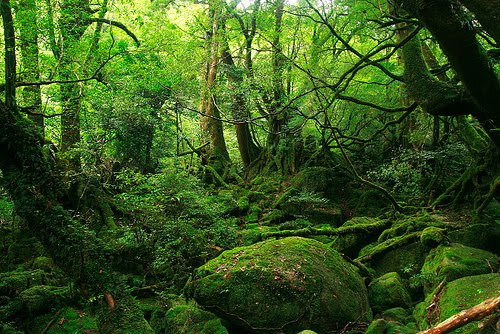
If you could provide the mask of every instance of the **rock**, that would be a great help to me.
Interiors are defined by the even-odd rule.
[[[407,279],[416,274],[420,273],[420,268],[421,270],[429,250],[419,242],[415,242],[389,251],[388,251],[371,261],[371,266],[380,276],[389,272],[396,272],[403,278]]]
[[[396,322],[391,321],[387,321],[383,319],[377,319],[372,322],[369,326],[365,334],[413,334],[417,333],[417,330]]]
[[[424,229],[420,237],[420,242],[425,246],[432,248],[436,247],[441,244],[445,242],[447,239],[446,235],[447,231],[446,229],[441,228],[433,226]]]
[[[374,312],[380,312],[395,307],[409,307],[411,304],[411,298],[409,293],[403,284],[399,275],[395,272],[390,272],[372,281],[368,288],[368,295],[371,307]]]
[[[290,237],[278,240],[270,240],[224,252],[219,256],[196,270],[193,278],[186,286],[185,292],[202,306],[223,319],[239,331],[247,331],[262,332],[264,328],[273,331],[281,330],[285,333],[295,333],[307,329],[321,332],[325,332],[341,329],[349,322],[369,320],[371,315],[365,286],[355,267],[345,261],[338,252],[315,240],[297,237]]]
[[[491,224],[476,224],[465,227],[467,228],[449,232],[449,237],[450,241],[472,247],[486,250],[498,255],[500,255],[500,238],[500,223],[493,223]]]
[[[500,274],[496,273],[492,273],[460,278],[446,284],[444,288],[434,292],[426,297],[425,301],[417,305],[414,311],[414,316],[417,321],[420,330],[430,328],[461,311],[472,307],[482,302],[487,299],[500,295]],[[457,329],[452,332],[455,334],[493,334],[497,333],[494,327],[497,321],[490,322],[495,318],[495,314],[478,322],[474,322]],[[484,324],[484,328],[480,329],[478,324]]]
[[[449,282],[461,277],[496,272],[500,266],[498,257],[494,254],[480,249],[469,247],[459,244],[453,244],[449,246],[441,245],[430,252],[421,271],[421,276],[423,280],[425,292],[429,294],[444,278]]]
[[[25,290],[19,294],[18,298],[21,302],[24,308],[32,315],[45,313],[49,311],[53,308],[59,307],[65,304],[69,300],[70,294],[70,289],[67,287],[60,287],[41,285],[37,285]]]
[[[185,305],[178,305],[168,310],[165,315],[165,331],[160,333],[168,334],[173,333],[196,334],[228,334],[227,329],[221,324],[221,320],[211,313],[200,309],[193,304],[189,304]]]
[[[412,314],[406,309],[405,309],[401,307],[397,307],[389,309],[388,309],[382,312],[382,313],[381,317],[386,320],[389,321],[397,322],[405,324],[414,321]]]

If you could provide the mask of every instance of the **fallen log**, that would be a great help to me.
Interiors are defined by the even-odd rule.
[[[468,309],[462,311],[454,315],[432,328],[420,332],[417,334],[443,334],[448,333],[473,321],[481,319],[495,312],[500,310],[500,296],[488,299],[479,304]]]

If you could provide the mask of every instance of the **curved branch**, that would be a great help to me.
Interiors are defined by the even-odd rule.
[[[119,22],[112,20],[96,17],[92,18],[90,18],[87,20],[91,23],[105,23],[118,28],[122,30],[130,37],[135,41],[136,45],[136,46],[140,46],[140,42],[133,32],[128,29],[125,25]]]

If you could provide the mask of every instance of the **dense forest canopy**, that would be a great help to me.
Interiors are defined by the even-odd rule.
[[[388,333],[389,329],[411,334],[434,325],[448,313],[418,307],[436,296],[444,300],[459,279],[473,278],[472,284],[493,286],[493,295],[462,303],[464,309],[498,294],[498,245],[500,210],[500,0],[471,0],[243,0],[180,1],[176,0],[1,0],[3,46],[0,88],[0,229],[1,235],[0,332],[55,333],[79,315],[77,332],[122,333],[296,333],[307,328],[322,333]],[[223,272],[227,285],[239,273],[271,264],[276,294],[288,295],[278,302],[266,301],[267,309],[246,309],[241,305],[260,304],[236,288],[221,288],[220,292],[235,291],[231,298],[211,299],[208,280]],[[319,297],[315,304],[309,298],[304,313],[293,313],[300,294],[322,295],[315,286],[338,285],[328,275],[346,274],[348,289],[329,290],[331,294],[368,288],[368,294],[338,295],[343,315],[317,316],[317,309],[337,309]],[[469,254],[474,260],[463,259],[472,268],[450,269],[454,276],[430,272],[445,247],[450,259]],[[377,299],[375,291],[382,281],[392,281],[410,290],[391,306]],[[371,319],[391,307],[403,306],[414,311],[412,321],[398,320],[405,329]],[[322,265],[333,271],[310,274],[318,284],[309,285],[307,263],[319,263],[313,252],[331,252]],[[274,247],[283,247],[282,263],[295,262],[294,269],[277,269],[282,264],[245,258],[264,259]],[[382,262],[393,253],[405,249],[415,257],[402,256],[397,268]],[[483,304],[485,317],[499,307]],[[485,328],[498,321],[498,313],[485,321]],[[277,319],[261,319],[260,313],[279,314]],[[294,294],[280,290],[288,281]],[[255,283],[246,276],[237,282]],[[347,306],[355,300],[360,306]]]

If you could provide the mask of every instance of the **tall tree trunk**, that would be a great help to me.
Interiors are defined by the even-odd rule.
[[[218,2],[210,2],[209,17],[211,26],[211,30],[207,39],[207,59],[206,68],[204,76],[204,84],[202,88],[201,97],[200,109],[202,124],[202,130],[209,139],[210,144],[206,155],[207,163],[219,173],[223,172],[225,166],[229,161],[229,155],[227,150],[223,132],[223,126],[220,117],[220,111],[217,106],[214,91],[216,80],[218,63],[220,59],[219,53],[220,51],[220,38],[219,29],[221,24],[220,20],[223,20],[222,13],[222,5]]]
[[[229,85],[233,101],[232,104],[232,117],[236,122],[235,127],[240,155],[245,169],[259,156],[260,150],[258,146],[254,142],[249,124],[249,116],[246,106],[245,97],[240,86],[244,80],[241,72],[239,72],[229,51],[227,49],[223,54],[222,60],[228,67],[227,71],[230,84]]]
[[[11,5],[9,0],[1,0],[1,10],[4,32],[5,54],[5,79],[6,83],[5,96],[5,104],[7,108],[14,109],[16,105],[16,90],[15,86],[16,78],[16,73],[15,34],[12,14]]]
[[[78,48],[79,40],[87,28],[90,12],[89,5],[87,0],[64,0],[61,4],[60,31],[61,35],[59,69],[59,75],[60,79],[66,81],[78,79],[76,72],[75,60],[78,56]],[[81,87],[79,83],[68,83],[60,85],[60,89],[63,115],[61,117],[61,151],[69,153],[68,159],[69,165],[69,169],[76,171],[80,169],[80,154],[76,151],[70,151],[77,148],[80,142],[80,120],[81,98]]]
[[[272,82],[272,90],[273,94],[269,111],[269,119],[268,117],[269,127],[268,146],[271,152],[271,155],[276,155],[280,139],[283,136],[282,132],[286,121],[286,112],[282,110],[283,100],[285,94],[283,80],[285,65],[285,61],[282,49],[281,41],[282,25],[282,20],[284,12],[284,0],[276,0],[274,5],[275,9],[274,36],[272,44],[272,67],[273,71]]]
[[[36,2],[35,0],[21,0],[16,11],[16,15],[19,26],[19,38],[20,42],[22,70],[21,75],[23,81],[36,82],[40,81],[39,51],[38,44],[38,16]],[[44,118],[42,112],[42,107],[41,90],[39,85],[24,87],[21,93],[24,106],[30,109],[29,117],[43,132],[44,128]]]

